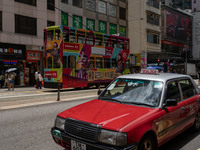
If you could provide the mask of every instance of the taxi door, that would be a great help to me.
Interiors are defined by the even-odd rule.
[[[173,134],[178,134],[179,130],[180,131],[179,127],[181,122],[183,119],[183,117],[181,117],[183,110],[182,111],[184,104],[181,100],[182,99],[181,94],[181,92],[178,84],[177,81],[171,81],[167,83],[167,87],[165,95],[165,99],[164,104],[167,99],[173,99],[177,100],[177,106],[173,106],[167,107],[163,109],[163,116],[159,122],[157,122],[158,128],[158,135],[159,143],[162,143],[170,139],[175,135]]]
[[[182,107],[182,114],[181,114],[183,118],[182,124],[183,128],[193,123],[194,121],[194,117],[195,117],[198,110],[197,102],[199,99],[199,97],[195,88],[193,84],[190,79],[184,79],[179,81],[179,85],[180,85],[183,97],[183,103],[184,105]]]

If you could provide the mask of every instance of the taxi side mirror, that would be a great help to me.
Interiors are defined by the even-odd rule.
[[[100,95],[102,92],[102,90],[98,90],[97,95]]]
[[[171,106],[177,106],[177,100],[175,99],[167,99],[164,104],[163,107],[164,108]]]

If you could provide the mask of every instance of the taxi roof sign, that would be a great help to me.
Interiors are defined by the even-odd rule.
[[[159,73],[160,72],[156,69],[141,69],[141,74],[153,74],[158,75]]]

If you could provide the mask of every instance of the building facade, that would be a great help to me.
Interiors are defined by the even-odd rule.
[[[200,1],[198,0],[192,0],[191,4],[192,2],[192,10],[193,12],[200,11]]]
[[[35,0],[1,0],[0,3],[0,73],[5,75],[5,71],[9,68],[17,68],[16,85],[33,85],[35,81],[34,72],[39,69],[41,72],[43,69],[43,30],[46,26],[59,25],[63,25],[102,32],[104,33],[121,35],[122,36],[128,36],[128,4],[127,0],[114,0],[110,1],[102,0],[49,0],[45,1]]]
[[[145,68],[147,67],[147,63],[154,59],[150,56],[155,53],[157,57],[156,60],[158,58],[159,54],[161,51],[161,31],[160,27],[161,13],[161,4],[159,0],[155,1],[156,0],[146,0],[148,1],[134,0],[136,1],[129,0],[128,9],[129,13],[128,14],[129,37],[131,41],[130,44],[131,53],[134,55],[133,59],[134,61],[132,62],[133,68],[137,69],[137,67]]]

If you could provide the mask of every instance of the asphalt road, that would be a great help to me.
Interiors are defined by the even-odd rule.
[[[78,100],[54,103],[35,106],[21,108],[5,110],[0,110],[0,119],[1,117],[0,124],[0,150],[63,150],[63,148],[54,143],[50,133],[50,130],[54,123],[55,118],[58,113],[66,109],[74,106],[81,103],[88,101],[90,99],[85,99],[81,100]],[[200,146],[200,134],[193,133],[188,129],[187,131],[173,139],[161,147],[160,150],[197,150]]]
[[[61,91],[61,101],[57,102],[57,90],[49,90],[45,89],[41,90],[36,90],[33,88],[28,89],[15,89],[15,91],[9,91],[9,92],[5,89],[1,89],[0,92],[1,97],[0,98],[0,150],[63,150],[63,148],[54,143],[50,133],[50,130],[54,123],[55,118],[58,113],[64,110],[74,106],[92,99],[96,97],[97,89],[81,90],[75,90],[71,89]],[[200,150],[200,133],[192,133],[189,129],[187,131],[178,136],[167,143],[165,145],[161,146],[159,150]]]

